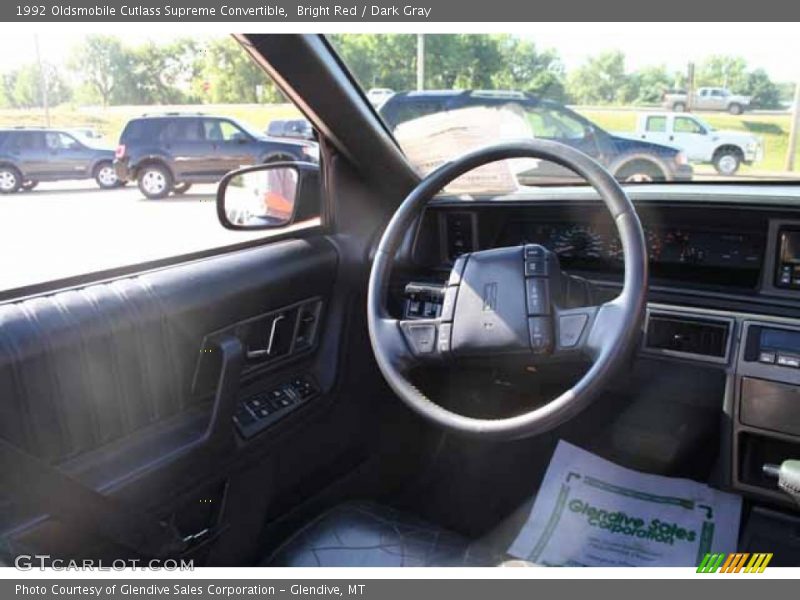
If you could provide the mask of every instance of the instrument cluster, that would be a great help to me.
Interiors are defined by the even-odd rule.
[[[662,228],[644,227],[649,258],[652,263],[667,264],[680,264],[739,269],[760,269],[763,251],[763,240],[761,236],[748,233],[735,233],[724,231],[712,231],[671,227]],[[513,222],[507,225],[497,245],[515,245],[529,243],[541,244],[558,255],[562,262],[605,265],[623,262],[623,250],[617,231],[585,223],[567,224],[563,223]]]

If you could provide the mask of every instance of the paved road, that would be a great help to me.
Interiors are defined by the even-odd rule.
[[[194,186],[185,196],[172,196],[160,201],[145,200],[135,186],[112,190],[101,190],[92,182],[63,182],[39,185],[34,191],[0,196],[0,291],[81,274],[168,257],[241,242],[264,236],[264,232],[237,232],[225,230],[217,221],[214,202],[215,185]]]

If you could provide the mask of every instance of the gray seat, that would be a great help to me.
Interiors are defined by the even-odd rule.
[[[368,502],[350,502],[338,506],[322,514],[293,535],[264,562],[269,566],[375,567],[466,566],[513,566],[530,564],[515,559],[483,543],[469,540],[462,536],[392,508]]]

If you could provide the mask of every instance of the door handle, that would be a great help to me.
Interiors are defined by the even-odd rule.
[[[285,319],[285,314],[280,314],[272,320],[267,346],[266,348],[252,350],[248,349],[246,352],[246,358],[250,360],[271,356],[274,345],[278,323],[284,319]]]

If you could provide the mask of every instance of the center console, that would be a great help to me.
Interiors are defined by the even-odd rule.
[[[733,418],[733,486],[743,491],[781,501],[786,501],[786,495],[776,489],[775,480],[764,472],[764,464],[779,464],[788,459],[800,458],[800,323],[791,321],[755,320],[743,320],[739,354],[735,372],[736,385]]]

